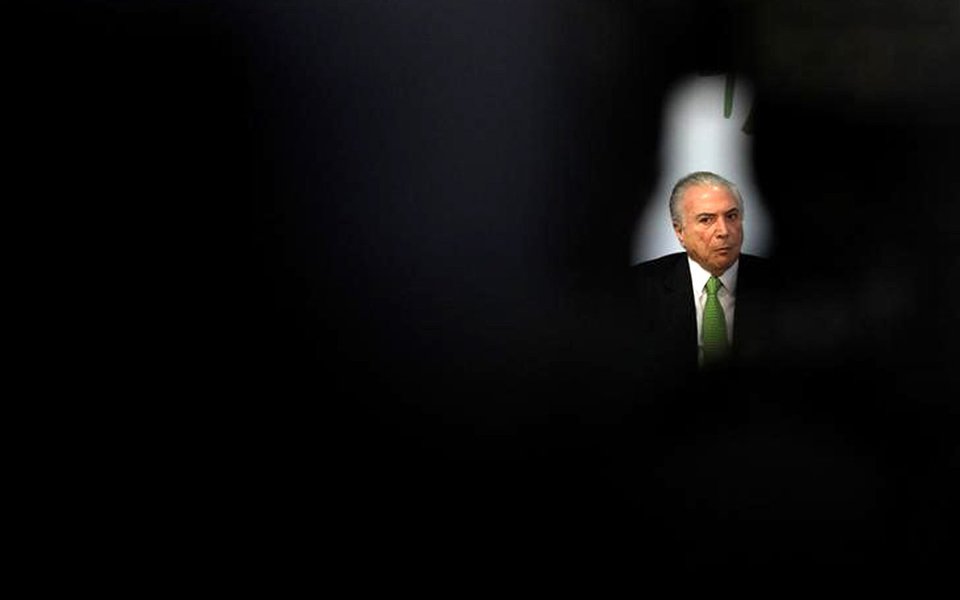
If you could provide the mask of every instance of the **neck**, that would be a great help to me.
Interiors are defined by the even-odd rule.
[[[702,263],[693,259],[699,265],[707,272],[714,276],[719,277],[723,275],[730,267],[719,268],[713,267]]]

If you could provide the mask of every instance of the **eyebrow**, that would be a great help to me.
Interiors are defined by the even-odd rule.
[[[718,213],[713,213],[703,212],[695,214],[695,219],[699,219],[703,217],[716,217]],[[740,209],[736,207],[722,213],[725,215],[739,214]]]

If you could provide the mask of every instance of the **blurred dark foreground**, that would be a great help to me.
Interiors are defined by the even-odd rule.
[[[161,429],[181,441],[138,462],[137,476],[162,479],[159,517],[260,564],[308,572],[331,557],[361,581],[487,581],[513,572],[563,586],[568,581],[644,581],[669,574],[744,573],[935,575],[947,568],[956,538],[958,285],[959,8],[951,2],[779,2],[92,2],[46,3],[27,54],[33,94],[30,142],[35,197],[59,203],[46,233],[69,249],[39,251],[50,275],[71,297],[61,323],[67,355],[89,356],[77,340],[103,340],[110,375],[71,363],[81,383],[101,382],[152,416],[119,422],[120,431]],[[759,361],[691,380],[647,366],[652,350],[631,329],[637,310],[626,275],[632,226],[656,180],[661,101],[671,82],[688,74],[734,71],[754,81],[755,172],[775,225],[775,265],[782,276],[774,352]],[[119,443],[103,470],[130,460],[130,449]]]

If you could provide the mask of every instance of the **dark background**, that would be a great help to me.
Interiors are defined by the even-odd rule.
[[[558,581],[596,571],[615,578],[687,569],[822,569],[935,573],[947,565],[956,503],[958,290],[959,7],[953,2],[642,2],[353,1],[347,2],[47,2],[32,9],[22,50],[27,106],[19,114],[33,209],[47,215],[32,255],[46,265],[33,276],[54,291],[43,296],[66,379],[125,398],[120,427],[161,427],[196,452],[174,453],[189,469],[154,468],[193,493],[200,517],[219,524],[238,547],[262,538],[296,566],[325,543],[362,572],[482,574],[512,568]],[[643,342],[629,332],[634,309],[625,276],[633,225],[658,177],[656,158],[663,94],[681,76],[733,71],[754,81],[755,170],[777,232],[774,257],[785,282],[776,332],[783,351],[715,382],[684,382],[642,367]]]

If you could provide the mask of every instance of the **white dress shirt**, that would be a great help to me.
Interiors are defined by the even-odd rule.
[[[736,290],[739,260],[732,264],[719,278],[722,284],[717,295],[724,313],[728,343],[733,346],[733,329],[736,300]],[[688,261],[691,275],[692,289],[696,310],[697,335],[699,359],[702,363],[703,354],[702,339],[702,317],[707,295],[705,287],[711,274],[688,256]]]

